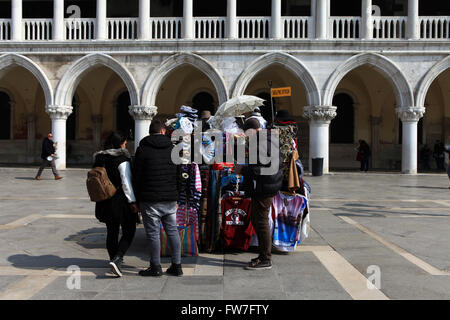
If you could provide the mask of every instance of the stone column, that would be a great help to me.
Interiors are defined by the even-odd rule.
[[[23,35],[22,14],[22,0],[12,0],[11,5],[11,40],[16,41],[23,41]]]
[[[417,172],[418,142],[417,144],[418,126],[418,122],[425,112],[425,108],[421,107],[404,107],[400,108],[397,108],[396,111],[398,115],[402,122],[402,173],[409,174],[416,174]]]
[[[97,151],[101,149],[101,139],[102,129],[103,117],[100,113],[99,115],[92,115],[91,120],[92,120],[93,130],[93,139],[94,147]]]
[[[26,117],[27,125],[27,154],[28,162],[33,164],[34,160],[36,151],[35,152],[36,131],[36,116],[33,112],[32,114],[28,114]]]
[[[316,10],[316,0],[311,0],[311,8],[310,13],[311,19],[311,23],[312,24],[308,25],[308,38],[310,39],[314,39],[315,37],[315,28]]]
[[[361,39],[367,40],[371,40],[373,37],[373,29],[372,8],[372,0],[363,0],[362,3],[362,14],[361,12],[362,28]]]
[[[156,115],[158,110],[156,106],[138,106],[129,106],[129,112],[133,117],[135,121],[135,151],[139,145],[140,141],[145,137],[149,135],[149,129],[151,122]]]
[[[150,40],[151,35],[150,31],[150,0],[139,0],[139,39],[142,40]]]
[[[193,39],[194,37],[194,29],[193,8],[193,0],[183,0],[183,39]]]
[[[236,1],[238,0],[227,0],[227,29],[226,27],[227,32],[226,35],[228,39],[235,39],[238,37],[237,28],[237,6]]]
[[[323,174],[329,173],[329,126],[331,122],[336,116],[337,107],[331,106],[306,106],[304,109],[303,117],[309,119],[309,130],[310,134],[309,153],[309,167],[312,171],[312,158],[323,158]]]
[[[316,13],[315,22],[316,38],[319,39],[327,39],[328,37],[328,12],[329,0],[316,0]]]
[[[407,38],[411,40],[416,40],[420,38],[419,16],[419,0],[408,0],[408,11],[407,32]]]
[[[58,170],[66,170],[66,121],[69,116],[73,110],[73,106],[57,106],[53,105],[51,106],[47,106],[46,111],[49,115],[52,121],[52,126],[53,140],[57,145],[56,156],[57,154],[56,165]]]
[[[379,156],[379,143],[381,118],[378,116],[372,116],[370,117],[371,127],[371,141],[372,157],[371,162],[372,168],[378,168],[379,166],[378,160]]]
[[[282,33],[281,12],[281,0],[272,0],[271,21],[271,38],[276,39],[281,39],[282,37]]]
[[[64,0],[53,0],[54,5],[53,8],[53,26],[52,30],[53,34],[53,40],[61,41],[65,40],[64,14]]]
[[[106,40],[108,36],[108,30],[106,18],[107,16],[107,0],[97,0],[97,4],[96,25],[96,40]]]

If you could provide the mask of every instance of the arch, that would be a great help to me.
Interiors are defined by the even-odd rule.
[[[79,83],[86,72],[91,69],[98,66],[104,66],[109,68],[119,75],[119,76],[125,84],[130,95],[131,105],[139,105],[139,97],[137,85],[131,73],[119,62],[108,55],[104,54],[94,53],[95,54],[90,54],[81,58],[71,65],[69,69],[65,72],[56,89],[55,96],[55,105],[60,106],[64,106],[71,105],[72,98]]]
[[[46,105],[53,105],[53,91],[52,87],[48,78],[42,69],[34,62],[30,59],[24,56],[18,54],[10,53],[0,56],[0,71],[13,66],[19,66],[24,68],[32,73],[36,78],[40,84],[45,96]]]
[[[411,87],[403,73],[397,65],[389,59],[381,55],[373,53],[363,53],[351,57],[338,67],[329,78],[323,91],[323,105],[332,105],[333,96],[336,89],[341,80],[350,72],[359,67],[365,65],[370,65],[382,73],[393,85],[395,89],[394,92],[397,101],[398,107],[409,107],[414,106],[414,99]]]
[[[215,87],[219,101],[219,105],[227,101],[228,97],[226,86],[224,80],[214,66],[204,58],[191,53],[178,53],[168,58],[157,68],[153,71],[147,79],[142,89],[141,96],[142,105],[153,106],[156,104],[156,100],[160,87],[172,71],[181,66],[187,64],[192,66],[204,73],[208,77]]]
[[[258,73],[262,71],[270,65],[274,64],[278,64],[289,70],[298,77],[302,84],[304,85],[308,100],[308,105],[315,106],[321,105],[319,90],[314,78],[307,68],[298,59],[291,55],[283,52],[276,52],[263,55],[250,64],[240,75],[235,84],[232,97],[243,95],[250,82]]]
[[[434,65],[426,74],[422,79],[419,85],[418,89],[416,93],[416,102],[418,107],[425,107],[425,100],[431,85],[438,77],[450,67],[450,55],[445,58],[439,62]]]

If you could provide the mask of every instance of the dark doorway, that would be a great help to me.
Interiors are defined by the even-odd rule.
[[[264,105],[260,107],[262,117],[268,122],[272,122],[272,109],[270,101],[271,101],[271,97],[269,93],[267,92],[262,92],[256,95],[256,96],[265,100]],[[275,116],[277,111],[275,99],[272,99],[273,107],[273,113]]]
[[[134,139],[135,128],[134,121],[133,117],[129,114],[130,98],[128,91],[124,91],[118,98],[116,104],[116,129],[123,132],[126,136],[129,141]]]
[[[11,139],[11,109],[10,100],[11,102],[9,95],[4,92],[0,92],[0,140],[7,140]]]
[[[66,140],[76,140],[77,117],[78,117],[79,102],[78,97],[74,96],[72,101],[72,105],[73,109],[67,120],[66,131]]]
[[[354,143],[354,101],[348,94],[342,93],[336,95],[333,100],[333,105],[337,107],[337,116],[331,121],[330,130],[331,137],[330,138],[330,143],[335,143],[350,144]]]
[[[202,111],[207,110],[211,112],[211,114],[214,114],[215,109],[214,104],[214,100],[210,93],[205,92],[201,92],[197,94],[196,94],[192,100],[193,105],[192,106],[193,108],[199,110],[198,115],[200,116]]]

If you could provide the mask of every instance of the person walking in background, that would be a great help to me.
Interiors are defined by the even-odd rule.
[[[44,169],[49,165],[51,166],[53,174],[55,178],[55,180],[59,180],[63,178],[59,175],[59,174],[56,168],[55,161],[55,153],[56,149],[54,145],[52,133],[49,133],[42,143],[42,151],[41,155],[42,161],[41,165],[35,178],[37,180],[41,180],[41,175]]]
[[[437,169],[441,171],[445,170],[444,164],[445,162],[445,150],[444,143],[439,140],[436,140],[434,147],[433,157],[435,158],[436,164]]]
[[[151,123],[149,131],[150,135],[142,139],[136,151],[134,171],[135,169],[135,183],[137,196],[147,237],[150,247],[150,266],[145,270],[140,271],[138,275],[158,277],[162,275],[162,271],[160,259],[161,250],[160,235],[160,227],[161,221],[167,236],[172,256],[172,264],[166,271],[167,275],[182,276],[183,274],[181,263],[181,246],[176,219],[178,191],[177,167],[173,162],[171,158],[172,150],[174,146],[170,138],[166,135],[166,130],[164,125],[160,120],[156,120]]]
[[[120,278],[122,275],[121,266],[123,263],[123,258],[133,241],[138,220],[138,208],[132,184],[131,157],[126,147],[127,140],[123,133],[119,132],[114,132],[109,135],[104,146],[104,150],[94,154],[94,163],[93,167],[104,167],[111,182],[117,190],[112,198],[96,203],[95,211],[95,215],[100,222],[106,223],[107,231],[106,247],[110,258],[110,263],[111,271]],[[120,227],[122,230],[122,236],[119,241],[119,237]]]
[[[369,160],[371,155],[371,151],[369,145],[364,141],[366,140],[359,140],[359,145],[357,149],[357,160],[361,162],[361,164],[360,171],[364,171],[367,172],[369,168]]]

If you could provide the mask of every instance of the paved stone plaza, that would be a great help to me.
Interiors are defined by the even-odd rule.
[[[146,241],[142,224],[138,229],[134,243],[125,259],[125,276],[119,280],[109,273],[104,242],[106,229],[94,217],[94,205],[89,201],[85,186],[86,169],[73,169],[65,171],[63,181],[54,181],[50,171],[45,171],[41,181],[32,180],[38,168],[1,168],[0,173],[0,283],[0,299],[193,299],[197,300],[220,299],[450,299],[450,198],[449,181],[445,174],[410,175],[371,173],[337,173],[319,177],[306,177],[312,187],[311,218],[312,229],[310,237],[292,254],[274,254],[274,267],[268,271],[247,271],[242,268],[256,254],[250,253],[202,254],[197,258],[187,258],[183,260],[185,276],[181,278],[163,276],[159,278],[142,278],[137,275],[138,270],[147,267]],[[81,268],[80,289],[68,289],[68,267],[75,265]],[[366,278],[380,280],[380,289],[368,289]],[[169,259],[164,259],[163,268],[169,266]]]

